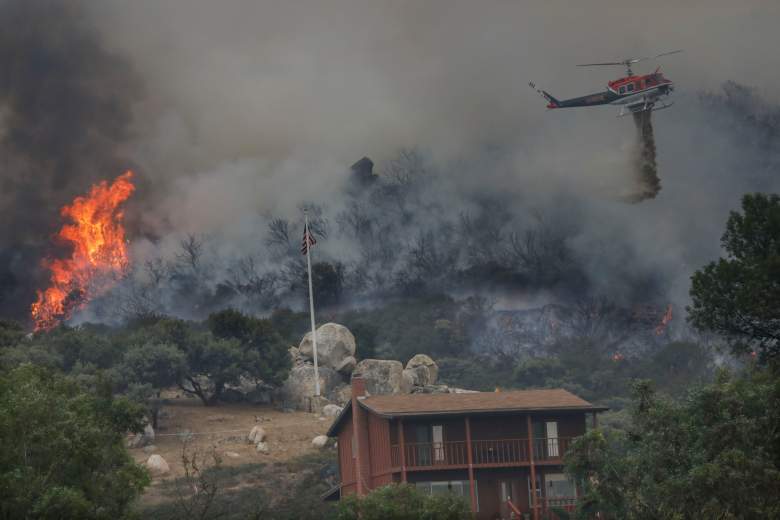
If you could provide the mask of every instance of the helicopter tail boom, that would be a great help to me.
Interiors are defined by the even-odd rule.
[[[558,100],[546,91],[542,90],[541,92],[543,96],[549,103],[547,107],[548,108],[552,109],[553,108],[560,108],[561,104],[559,100]]]

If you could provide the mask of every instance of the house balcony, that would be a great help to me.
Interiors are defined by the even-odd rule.
[[[571,444],[572,438],[557,437],[533,439],[529,444],[529,439],[472,440],[471,455],[473,468],[487,468],[521,466],[531,465],[530,449],[533,445],[533,460],[535,464],[562,464],[562,459]],[[401,445],[391,445],[391,466],[396,470],[404,466],[407,471],[422,470],[467,468],[469,463],[467,441],[451,441],[449,442],[407,443],[403,446],[403,461]]]

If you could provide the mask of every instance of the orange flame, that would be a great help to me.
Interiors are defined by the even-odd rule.
[[[135,188],[132,182],[133,173],[128,171],[109,184],[106,180],[92,186],[87,195],[75,198],[72,204],[64,206],[61,210],[61,215],[72,223],[64,223],[57,236],[71,245],[73,250],[69,258],[44,260],[43,265],[51,271],[50,286],[44,291],[38,291],[37,301],[32,304],[31,312],[36,330],[47,330],[56,326],[59,322],[70,318],[73,312],[95,297],[106,292],[126,273],[129,263],[123,224],[124,214],[119,206],[131,196]]]
[[[655,329],[655,335],[661,335],[665,332],[667,325],[671,322],[673,318],[672,310],[672,306],[673,305],[669,304],[665,313],[662,317],[660,322]]]

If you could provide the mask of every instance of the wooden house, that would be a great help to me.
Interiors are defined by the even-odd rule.
[[[329,429],[328,435],[337,438],[340,483],[333,495],[365,494],[374,489],[393,482],[411,483],[427,493],[457,493],[469,501],[477,519],[527,518],[537,520],[555,508],[572,510],[578,497],[578,486],[563,473],[563,456],[573,439],[585,433],[588,417],[596,425],[596,413],[607,409],[594,405],[562,389],[442,394],[366,395],[364,380],[357,375],[352,380],[352,398]]]

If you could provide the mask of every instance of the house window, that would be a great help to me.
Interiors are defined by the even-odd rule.
[[[433,425],[432,428],[433,450],[434,457],[434,461],[441,462],[445,460],[443,437],[443,425]]]
[[[621,94],[625,94],[626,90],[626,88],[625,86],[621,86],[619,89],[619,93]]]
[[[548,500],[559,503],[556,505],[564,505],[564,503],[570,503],[576,496],[576,485],[564,473],[551,473],[545,475],[545,494]]]
[[[417,465],[430,465],[437,462],[444,462],[445,458],[444,435],[444,429],[443,425],[422,425],[417,425],[415,431]]]
[[[547,446],[547,453],[548,457],[555,458],[560,456],[559,450],[557,422],[553,421],[546,422]]]
[[[534,440],[534,458],[541,460],[551,458],[559,458],[562,454],[560,448],[558,433],[558,426],[556,421],[548,421],[546,422],[534,422],[532,432]]]
[[[627,91],[630,92],[634,90],[634,85],[633,83],[629,83],[626,87]]]

